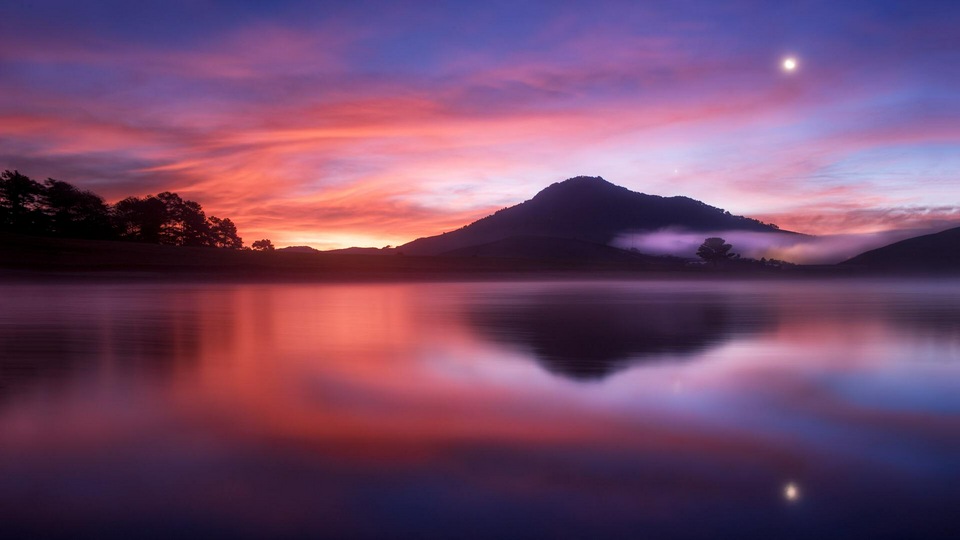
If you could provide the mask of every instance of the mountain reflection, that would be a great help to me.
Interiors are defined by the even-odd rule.
[[[636,538],[639,532],[654,538],[878,538],[956,538],[957,472],[960,468],[960,340],[960,284],[823,282],[649,281],[631,282],[546,282],[343,284],[0,285],[0,387],[0,450],[0,518],[6,538],[236,537],[241,538]],[[572,384],[604,378],[611,384]],[[660,362],[655,369],[640,368],[641,362]]]
[[[557,294],[548,292],[507,297],[474,304],[468,308],[467,319],[481,335],[491,340],[530,352],[537,362],[552,373],[577,380],[602,379],[637,362],[646,362],[693,356],[741,334],[759,332],[773,324],[772,312],[748,310],[721,294],[678,294],[646,296],[617,294],[613,291],[586,290],[581,292]]]

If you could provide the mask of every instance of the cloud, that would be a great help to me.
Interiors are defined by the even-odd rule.
[[[933,144],[954,153],[960,142],[956,80],[938,68],[956,37],[935,38],[943,19],[909,11],[891,25],[885,14],[837,7],[827,26],[805,11],[786,18],[743,4],[685,12],[651,6],[607,6],[585,15],[584,6],[533,4],[522,7],[498,5],[464,13],[394,6],[382,11],[346,5],[330,18],[329,11],[293,3],[266,10],[249,6],[219,18],[215,6],[193,16],[188,5],[120,10],[114,19],[76,9],[55,23],[27,5],[16,8],[0,25],[10,37],[0,55],[0,166],[38,177],[54,176],[99,191],[110,199],[170,189],[201,202],[210,213],[232,217],[246,236],[321,238],[325,246],[367,237],[376,246],[455,229],[493,209],[523,201],[554,181],[581,174],[598,174],[634,190],[665,195],[687,195],[797,231],[830,234],[935,226],[955,219],[950,206],[960,203],[954,161],[928,168]],[[775,67],[782,33],[816,28],[817,41],[807,43],[799,76],[786,77]],[[175,16],[188,19],[185,28],[150,30],[151,22]],[[874,43],[884,56],[854,44],[851,36]]]
[[[708,237],[720,237],[733,246],[732,252],[748,258],[772,258],[802,264],[832,264],[841,262],[861,253],[902,240],[943,230],[938,229],[899,229],[870,233],[815,236],[787,233],[767,233],[732,230],[728,231],[694,232],[675,229],[663,229],[648,233],[624,234],[613,240],[612,245],[625,249],[635,249],[643,253],[694,258],[698,247]],[[952,225],[960,227],[960,220]]]
[[[960,206],[883,206],[879,204],[874,206],[861,202],[847,204],[803,205],[781,214],[761,214],[756,217],[767,222],[775,222],[784,229],[829,235],[830,231],[851,231],[847,234],[872,234],[889,230],[926,231],[942,230],[960,225]]]

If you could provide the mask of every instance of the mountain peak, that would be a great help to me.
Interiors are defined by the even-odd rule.
[[[534,199],[545,194],[566,193],[586,193],[615,192],[630,191],[625,188],[616,185],[599,176],[594,177],[590,176],[576,176],[563,181],[554,183],[537,193]]]
[[[644,194],[634,192],[624,187],[616,185],[598,176],[578,176],[563,181],[554,183],[538,192],[531,200],[526,203],[547,213],[554,213],[558,216],[580,213],[580,209],[587,207],[608,208],[612,205],[617,207],[621,202],[631,199],[651,197]]]
[[[611,183],[601,177],[578,176],[549,186],[526,202],[501,210],[456,231],[438,236],[419,239],[400,247],[401,251],[410,254],[436,255],[471,246],[477,246],[518,236],[568,239],[605,245],[624,233],[657,230],[666,227],[677,227],[694,231],[747,230],[765,232],[777,229],[752,219],[731,215],[723,210],[686,197],[664,197],[639,193]]]
[[[619,187],[611,183],[600,176],[588,176],[582,175],[580,176],[572,177],[562,181],[553,183],[545,189],[549,189],[555,186],[606,186]]]

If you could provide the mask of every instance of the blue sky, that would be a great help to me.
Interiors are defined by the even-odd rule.
[[[394,244],[456,228],[497,208],[525,200],[552,182],[581,174],[598,175],[634,190],[665,195],[685,195],[794,230],[818,234],[866,233],[893,229],[935,229],[960,224],[960,5],[955,2],[687,2],[161,2],[4,2],[0,26],[0,165],[38,178],[53,177],[93,189],[112,199],[173,189],[216,214],[232,216],[245,236],[319,247]],[[798,68],[789,74],[780,67],[787,56],[797,58]]]

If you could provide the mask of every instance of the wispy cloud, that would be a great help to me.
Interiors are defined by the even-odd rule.
[[[0,167],[76,182],[112,198],[171,189],[199,201],[214,214],[232,216],[244,234],[330,247],[365,239],[374,244],[396,243],[458,227],[496,208],[523,201],[549,183],[579,174],[598,174],[635,190],[667,195],[682,194],[803,232],[835,234],[940,226],[957,218],[956,161],[931,156],[930,148],[960,149],[960,78],[941,68],[955,60],[957,38],[947,30],[950,10],[934,14],[912,9],[898,15],[832,6],[828,25],[817,14],[827,6],[763,8],[740,2],[720,9],[707,3],[692,11],[628,4],[584,10],[584,6],[531,3],[509,8],[496,2],[483,10],[418,9],[403,3],[379,10],[291,3],[261,9],[250,5],[229,13],[177,4],[114,9],[112,18],[64,4],[57,22],[27,5],[11,11],[0,27],[10,37],[0,52]],[[799,52],[801,71],[788,77],[776,68],[781,53]],[[177,30],[150,23],[173,17],[185,20]]]
[[[614,240],[611,245],[625,249],[635,249],[641,252],[656,255],[670,255],[695,259],[698,248],[707,237],[720,237],[733,246],[730,252],[749,258],[772,258],[800,264],[834,264],[848,259],[863,252],[916,236],[938,232],[946,227],[935,227],[926,229],[894,229],[868,233],[815,236],[774,232],[768,233],[732,230],[722,231],[694,232],[676,229],[666,229],[645,233],[624,234]]]

